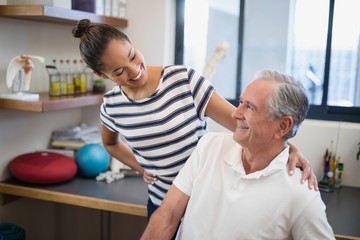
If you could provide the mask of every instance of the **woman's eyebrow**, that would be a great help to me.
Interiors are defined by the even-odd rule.
[[[128,57],[129,59],[131,57],[132,53],[134,50],[134,48],[132,47],[129,52]]]

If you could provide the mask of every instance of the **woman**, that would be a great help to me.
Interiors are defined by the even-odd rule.
[[[183,66],[146,66],[144,58],[138,49],[133,46],[128,38],[124,33],[113,27],[105,24],[92,24],[88,19],[82,19],[73,30],[73,36],[80,39],[80,53],[86,64],[99,76],[112,81],[117,84],[114,88],[105,94],[100,116],[102,124],[102,140],[105,147],[112,156],[141,174],[148,185],[149,198],[148,203],[148,218],[161,203],[172,182],[196,146],[199,140],[207,131],[206,117],[209,117],[229,130],[234,131],[237,124],[231,116],[234,107],[216,92],[213,86],[200,74],[189,67]],[[296,165],[304,169],[303,180],[308,179],[310,189],[313,184],[317,190],[317,182],[310,165],[301,155],[293,145],[290,160],[290,174]]]

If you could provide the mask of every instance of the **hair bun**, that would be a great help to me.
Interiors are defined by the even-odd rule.
[[[73,37],[78,38],[80,38],[85,34],[89,27],[93,26],[92,25],[91,21],[88,19],[83,19],[79,21],[77,25],[72,31]]]

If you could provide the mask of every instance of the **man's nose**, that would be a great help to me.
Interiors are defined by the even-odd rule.
[[[233,111],[232,116],[234,118],[242,118],[243,116],[243,112],[244,104],[239,104],[237,108]]]

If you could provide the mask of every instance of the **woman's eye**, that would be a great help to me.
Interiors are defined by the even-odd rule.
[[[131,58],[130,60],[133,61],[135,59],[136,55],[135,53]]]
[[[118,77],[119,76],[123,73],[123,70],[119,71],[118,71],[114,73],[114,76]]]

